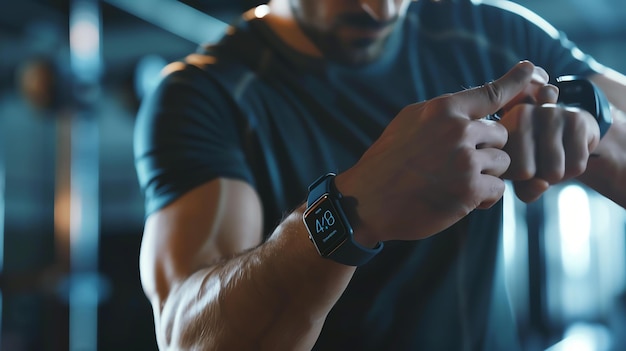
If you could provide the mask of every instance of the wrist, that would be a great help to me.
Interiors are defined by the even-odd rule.
[[[345,212],[344,204],[349,205],[355,201],[347,201],[335,185],[335,174],[327,173],[319,178],[309,186],[309,194],[307,200],[307,209],[303,215],[303,219],[310,237],[320,255],[346,265],[357,266],[364,264],[381,251],[384,246],[380,241],[372,245],[369,236],[363,236],[364,233],[357,234],[359,241],[355,240],[353,225],[349,220]],[[360,218],[353,210],[359,206],[350,206],[352,214],[352,220],[361,223]]]
[[[342,198],[339,200],[343,208],[345,214],[352,227],[354,240],[364,247],[373,248],[377,246],[381,240],[370,230],[368,229],[359,212],[359,209],[362,205],[354,192],[350,188],[350,183],[346,176],[339,175],[335,177],[335,186],[338,192],[342,194]]]

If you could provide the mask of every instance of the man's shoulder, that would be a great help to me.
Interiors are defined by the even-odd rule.
[[[430,19],[437,20],[443,16],[457,21],[470,18],[487,20],[491,20],[492,16],[508,18],[515,17],[527,20],[532,22],[545,21],[529,9],[520,4],[506,0],[452,0],[450,1],[425,1],[415,2],[409,7],[409,11],[419,15],[423,19]]]
[[[230,25],[224,36],[218,42],[204,44],[198,47],[195,53],[187,56],[185,60],[190,64],[206,69],[213,67],[218,67],[223,70],[226,67],[235,67],[241,69],[253,69],[258,63],[258,57],[268,48],[263,38],[253,24],[254,19],[242,17],[240,20]]]
[[[259,70],[259,59],[268,48],[250,26],[247,20],[230,26],[225,35],[219,41],[200,45],[196,51],[169,64],[162,72],[162,76],[171,81],[182,82],[204,85],[218,84],[227,90],[234,90],[238,83],[253,75],[257,74]]]

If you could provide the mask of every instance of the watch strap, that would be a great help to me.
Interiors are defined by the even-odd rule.
[[[565,105],[578,107],[587,111],[595,118],[598,124],[600,132],[600,138],[604,137],[608,130],[612,124],[612,118],[610,104],[606,96],[600,88],[591,81],[581,76],[572,75],[558,77],[555,84],[559,89],[559,95],[558,102]]]
[[[343,196],[336,188],[334,183],[335,173],[327,173],[319,178],[309,186],[309,193],[307,201],[308,208],[324,195],[328,194],[341,218],[347,230],[346,239],[339,243],[336,248],[327,254],[327,257],[335,261],[346,265],[355,266],[363,265],[381,251],[384,243],[380,242],[373,248],[368,248],[355,241],[353,235],[353,230],[346,216],[340,201]]]

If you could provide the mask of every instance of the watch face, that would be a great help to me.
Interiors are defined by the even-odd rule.
[[[348,234],[340,216],[331,199],[326,194],[319,198],[306,212],[304,217],[309,233],[319,252],[322,256],[326,256],[333,252],[338,246],[342,242],[346,239]]]

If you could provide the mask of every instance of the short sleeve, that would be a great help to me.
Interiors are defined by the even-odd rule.
[[[499,41],[514,48],[524,59],[528,59],[545,69],[554,80],[557,76],[573,74],[587,76],[598,72],[603,68],[591,56],[583,53],[573,42],[568,39],[566,34],[530,10],[514,3],[509,2],[484,0],[483,3],[492,5],[487,7],[489,30]]]
[[[135,166],[140,186],[145,198],[145,209],[147,215],[167,205],[188,191],[210,180],[220,177],[240,179],[253,184],[253,177],[247,164],[236,122],[237,110],[226,93],[211,77],[208,73],[197,67],[180,63],[180,68],[171,72],[164,77],[157,88],[142,103],[137,115],[134,134],[134,148]]]

